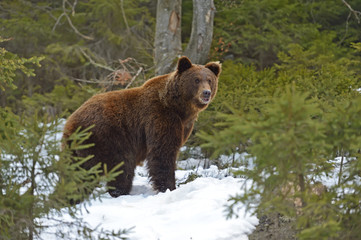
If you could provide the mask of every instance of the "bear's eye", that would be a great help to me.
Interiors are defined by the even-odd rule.
[[[208,78],[208,82],[210,85],[212,81],[209,79]]]
[[[197,84],[201,83],[200,82],[200,81],[197,77],[195,80],[196,85]]]

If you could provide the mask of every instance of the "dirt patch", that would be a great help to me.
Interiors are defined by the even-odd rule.
[[[248,236],[250,240],[296,240],[296,231],[294,228],[294,224],[295,220],[291,218],[285,217],[278,213],[271,213],[266,215],[262,214],[258,214],[259,222],[255,230],[252,234]]]

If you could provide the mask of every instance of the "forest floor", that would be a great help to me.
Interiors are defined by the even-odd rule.
[[[248,236],[250,240],[261,240],[265,239],[270,240],[293,240],[297,239],[296,236],[296,232],[294,228],[294,219],[289,218],[285,217],[280,214],[276,213],[270,214],[258,214],[259,219],[259,223],[254,231]]]

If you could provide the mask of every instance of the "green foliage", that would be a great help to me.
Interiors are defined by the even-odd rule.
[[[342,1],[315,1],[311,2],[297,1],[246,1],[231,0],[233,1],[215,1],[217,12],[215,19],[215,23],[213,47],[211,57],[217,60],[224,60],[222,73],[219,82],[219,90],[216,98],[205,112],[201,113],[194,132],[202,131],[209,134],[213,131],[220,132],[224,127],[215,116],[221,113],[239,112],[239,114],[259,114],[267,102],[282,89],[286,86],[294,83],[297,91],[306,91],[310,94],[310,98],[321,99],[318,103],[324,111],[330,111],[336,100],[350,99],[358,95],[356,89],[361,87],[359,75],[359,52],[353,50],[359,48],[359,44],[351,41],[360,41],[360,27],[356,19]],[[238,143],[226,152],[242,151],[248,143],[243,139],[241,144]],[[200,139],[192,136],[189,143],[195,146],[208,141],[204,138]],[[216,157],[226,149],[217,148],[218,153],[212,156]],[[351,6],[357,7],[357,2],[350,0]],[[202,152],[208,151],[202,147]]]
[[[48,93],[42,94],[36,93],[30,97],[24,96],[22,100],[23,104],[25,107],[24,111],[28,112],[30,114],[39,111],[39,106],[42,106],[42,113],[52,116],[56,116],[56,114],[65,110],[70,113],[75,111],[79,106],[93,95],[97,93],[95,89],[91,87],[87,86],[81,86],[77,85],[70,81],[65,81],[63,85],[56,85],[52,91]]]
[[[27,65],[33,64],[40,67],[40,61],[43,60],[43,57],[32,57],[28,59],[19,57],[15,54],[8,52],[5,48],[0,48],[0,91],[5,91],[5,87],[9,87],[15,90],[16,86],[13,82],[16,75],[17,70],[19,70],[27,76],[35,76],[34,69],[28,68]],[[0,42],[8,41],[0,36]]]
[[[92,156],[83,158],[75,157],[70,153],[76,150],[92,146],[83,142],[90,137],[89,129],[79,130],[69,137],[73,143],[60,149],[61,135],[61,127],[58,116],[54,120],[43,113],[41,118],[36,108],[30,116],[24,114],[20,116],[16,115],[8,108],[0,108],[0,230],[0,239],[39,239],[42,233],[53,227],[56,237],[68,239],[76,232],[78,236],[84,239],[122,239],[126,231],[111,232],[100,229],[92,229],[79,217],[78,210],[89,202],[89,197],[100,198],[100,194],[105,193],[104,189],[93,191],[102,182],[110,181],[120,174],[119,168],[121,164],[109,171],[105,167],[98,165],[87,171],[81,168],[81,164],[89,160]],[[17,69],[21,69],[25,73],[33,74],[32,70],[27,69],[26,63],[39,63],[40,58],[28,59],[20,59],[13,55],[5,55],[0,66],[7,71],[6,78],[0,78],[0,86],[11,83]],[[60,216],[67,211],[70,215],[73,221],[55,220]],[[77,202],[85,200],[81,205],[70,206],[69,202]]]
[[[327,165],[324,158],[328,152],[328,147],[325,141],[325,136],[322,124],[320,122],[312,119],[318,117],[321,112],[315,101],[307,100],[307,95],[292,91],[288,88],[285,93],[280,96],[275,98],[268,104],[260,118],[254,119],[250,119],[240,126],[237,126],[242,134],[249,137],[252,144],[247,150],[256,157],[253,164],[257,166],[253,170],[243,174],[251,175],[254,182],[251,192],[257,192],[255,188],[263,187],[262,199],[270,205],[279,208],[285,204],[275,199],[274,195],[282,196],[281,189],[276,187],[284,185],[290,182],[296,185],[305,185],[305,179],[311,179],[317,177],[319,173],[315,168],[315,166],[323,167]],[[280,205],[276,205],[277,201]]]
[[[266,69],[262,71],[256,71],[256,68],[253,66],[237,64],[231,61],[227,61],[222,64],[222,69],[221,78],[219,79],[217,95],[216,97],[207,110],[201,113],[195,127],[195,132],[199,133],[201,131],[210,134],[216,130],[223,129],[223,122],[219,123],[217,116],[223,113],[229,113],[233,110],[236,109],[241,112],[250,112],[254,113],[258,109],[263,106],[264,102],[268,101],[266,96],[268,96],[277,89],[277,85],[273,84],[276,79],[275,69]],[[187,143],[193,146],[198,146],[206,142],[208,137],[200,138],[198,136],[192,135]],[[214,159],[226,149],[218,149],[217,154],[213,154],[212,158]],[[208,157],[211,156],[207,148],[202,148],[202,152]],[[228,153],[235,151],[239,147],[234,146],[235,147],[226,152]],[[230,139],[225,139],[224,143],[229,142]]]
[[[333,173],[334,178],[338,179],[333,185],[329,187],[327,193],[318,196],[312,195],[306,195],[305,200],[307,204],[303,209],[303,215],[299,216],[297,224],[300,230],[300,239],[308,239],[311,235],[316,236],[320,239],[359,239],[361,222],[360,193],[361,188],[360,175],[360,153],[361,135],[359,129],[359,120],[354,118],[359,115],[361,112],[360,96],[347,102],[339,103],[325,119],[324,123],[325,127],[326,143],[334,149],[329,152],[338,157],[338,161],[327,161],[334,168]],[[321,172],[327,174],[326,170]]]
[[[318,98],[325,104],[332,104],[333,101],[338,101],[344,98],[352,98],[358,94],[355,90],[360,84],[360,80],[357,76],[357,67],[360,63],[359,60],[354,60],[351,54],[349,58],[336,56],[337,52],[339,49],[335,46],[332,47],[332,42],[330,38],[328,41],[315,41],[313,45],[307,49],[303,49],[298,45],[290,45],[287,53],[283,52],[279,53],[279,57],[282,61],[282,65],[277,65],[277,69],[282,70],[283,74],[285,74],[284,79],[288,79],[296,82],[297,88],[301,91],[310,91],[313,96]],[[290,74],[293,78],[289,78]]]
[[[196,126],[196,132],[200,130],[208,134],[217,130],[224,129],[223,119],[219,124],[216,116],[225,113],[237,113],[248,118],[252,116],[259,117],[267,103],[271,101],[274,96],[278,96],[286,87],[293,84],[296,90],[302,92],[308,92],[310,99],[317,100],[321,108],[325,111],[329,111],[337,103],[335,102],[352,99],[360,94],[356,91],[361,85],[357,67],[361,62],[352,59],[358,54],[350,55],[350,59],[336,57],[337,47],[320,52],[321,45],[327,45],[332,46],[332,38],[328,38],[328,42],[315,41],[308,49],[304,49],[299,45],[295,44],[289,45],[288,51],[279,53],[280,58],[283,62],[273,67],[258,71],[255,66],[249,65],[237,64],[232,61],[227,61],[223,63],[221,77],[219,81],[219,89],[216,98],[209,108],[205,112],[200,114],[199,120]],[[228,154],[236,150],[242,151],[247,144],[247,140],[243,138],[242,142],[232,141],[237,145],[227,150]],[[193,140],[192,144],[197,145],[207,142],[208,136],[201,135],[201,139]],[[213,157],[214,158],[223,153],[226,149],[219,147]],[[225,146],[233,140],[229,138],[216,140],[222,142]],[[210,142],[206,147],[212,145]],[[229,129],[230,132],[236,129]]]
[[[245,194],[231,197],[230,214],[235,214],[234,209],[240,200],[250,208],[256,208],[260,211],[278,212],[288,216],[295,217],[300,239],[307,239],[311,236],[316,239],[337,239],[341,237],[345,239],[357,239],[360,233],[360,189],[361,185],[360,177],[359,149],[361,142],[358,119],[353,119],[360,114],[361,106],[361,96],[351,100],[340,109],[341,104],[330,113],[324,113],[320,105],[313,99],[309,99],[308,94],[300,93],[287,87],[286,92],[274,97],[264,108],[261,116],[242,114],[221,115],[226,120],[224,124],[225,128],[212,137],[206,134],[199,135],[210,142],[205,146],[211,146],[223,153],[227,150],[236,148],[243,139],[247,139],[250,143],[246,150],[249,154],[250,168],[237,173],[250,179],[251,187],[245,190]],[[338,184],[334,184],[327,189],[319,183],[325,176],[339,178]],[[330,161],[343,152],[341,166],[339,161]]]
[[[56,2],[47,0],[38,1],[6,0],[0,2],[1,13],[0,22],[3,37],[13,39],[2,44],[9,51],[25,58],[42,55],[46,58],[41,62],[44,67],[35,71],[36,78],[32,75],[17,76],[13,83],[17,87],[16,91],[10,88],[0,94],[0,107],[9,106],[17,113],[22,112],[26,106],[21,100],[25,95],[28,99],[37,94],[46,94],[52,92],[56,86],[70,85],[69,81],[73,82],[81,95],[86,95],[90,88],[104,87],[102,85],[115,70],[122,67],[121,59],[133,58],[141,63],[152,65],[154,17],[155,2],[147,0],[101,1],[97,0],[67,1],[60,1]],[[75,99],[69,99],[69,104],[53,108],[57,115],[74,106],[70,104]],[[85,86],[90,83],[85,89],[81,88],[79,82]],[[140,68],[136,68],[131,74],[135,74]]]
[[[277,60],[276,56],[279,51],[284,50],[285,46],[292,42],[300,43],[306,39],[313,39],[317,33],[319,26],[308,21],[304,21],[310,16],[306,4],[296,1],[271,1],[258,0],[256,1],[247,1],[239,3],[237,0],[233,7],[225,7],[220,4],[221,11],[220,18],[226,18],[226,21],[217,21],[220,25],[216,32],[216,36],[219,35],[225,37],[225,41],[231,44],[231,53],[236,52],[237,57],[241,57],[244,62],[249,63],[256,63],[259,67],[263,68],[270,65]],[[233,34],[236,32],[241,34]]]
[[[40,120],[37,113],[30,117],[18,117],[8,110],[0,109],[0,169],[1,173],[0,184],[0,207],[1,215],[0,219],[1,239],[36,239],[50,227],[63,226],[70,224],[63,220],[50,224],[57,215],[62,215],[66,209],[72,217],[72,221],[68,229],[56,228],[56,236],[70,237],[73,231],[77,231],[85,239],[94,239],[95,235],[106,236],[102,239],[117,239],[122,237],[123,232],[115,233],[97,229],[91,229],[78,215],[77,210],[82,206],[87,204],[89,197],[98,198],[104,193],[106,189],[100,189],[90,194],[95,187],[99,186],[99,182],[113,180],[119,173],[119,166],[109,171],[104,170],[97,166],[88,171],[81,169],[80,164],[89,160],[91,156],[84,158],[74,158],[70,153],[75,150],[89,147],[89,145],[84,145],[84,141],[89,137],[88,129],[78,131],[71,136],[73,143],[61,150],[59,146],[60,140],[59,122],[55,120],[48,123],[46,115]],[[72,201],[85,200],[81,205],[72,206],[68,204]],[[99,175],[102,171],[105,175]]]
[[[215,20],[215,24],[213,48],[214,49],[213,56],[224,60],[229,59],[247,64],[254,64],[257,68],[261,69],[272,66],[279,61],[277,54],[281,51],[285,51],[289,44],[295,43],[307,48],[313,41],[318,39],[325,33],[331,33],[335,36],[333,41],[340,46],[347,46],[352,42],[357,42],[361,40],[360,29],[357,17],[350,13],[349,10],[342,1],[333,0],[319,1],[276,0],[271,2],[264,0],[247,1],[234,0],[230,1],[215,1],[217,12]],[[357,10],[359,2],[355,0],[346,1]]]
[[[217,114],[219,123],[214,123],[212,131],[202,131],[197,135],[205,142],[202,147],[213,151],[213,157],[223,154],[232,154],[235,150],[241,152],[246,151],[249,155],[249,168],[238,173],[250,180],[251,186],[244,195],[231,197],[230,216],[236,214],[234,210],[238,202],[242,202],[250,208],[255,208],[259,211],[278,212],[295,218],[300,239],[307,239],[311,236],[316,239],[337,239],[342,236],[346,239],[358,239],[360,222],[360,176],[359,151],[361,144],[359,118],[361,112],[360,79],[356,66],[361,65],[355,54],[348,59],[340,58],[333,54],[338,48],[320,51],[319,42],[315,42],[309,48],[304,49],[298,45],[290,45],[288,51],[278,54],[283,62],[272,68],[258,71],[254,68],[228,62],[224,64],[223,80],[220,81],[220,91],[217,97],[224,102],[227,110]],[[338,183],[331,185],[326,191],[319,182],[328,177],[338,177]],[[223,82],[229,86],[222,86]],[[340,160],[334,162],[335,157]]]

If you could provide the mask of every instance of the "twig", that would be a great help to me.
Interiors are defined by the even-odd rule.
[[[89,60],[89,62],[95,66],[108,70],[114,72],[115,70],[107,66],[105,66],[101,64],[97,63],[87,54],[85,52],[81,47],[80,50],[85,57]]]
[[[346,38],[347,34],[348,34],[349,26],[349,19],[351,18],[352,14],[354,15],[357,20],[357,21],[360,25],[360,17],[358,16],[361,16],[361,12],[353,9],[350,4],[345,1],[347,0],[342,0],[343,3],[347,6],[350,11],[349,15],[348,16],[346,21],[345,32],[344,36],[340,41],[338,44],[339,45],[341,45]]]
[[[350,12],[347,18],[346,23],[345,29],[345,33],[343,37],[338,44],[339,45],[341,45],[346,38],[347,34],[348,34],[349,24],[349,20],[352,14],[351,12]]]
[[[75,0],[72,6],[72,16],[76,15],[75,14],[75,8],[77,4],[77,0]]]
[[[344,157],[344,152],[342,148],[341,152],[341,156],[342,154],[341,159],[339,174],[338,185],[342,184],[341,183],[343,169]]]
[[[119,59],[119,63],[121,66],[121,68],[115,69],[111,68],[111,67],[100,64],[94,61],[84,50],[80,48],[80,50],[82,53],[88,60],[91,64],[97,67],[102,68],[112,72],[105,78],[109,80],[102,81],[92,80],[88,80],[76,78],[72,78],[76,81],[88,83],[93,83],[109,85],[110,87],[114,85],[114,84],[117,80],[117,75],[119,71],[123,71],[128,73],[132,72],[131,73],[135,72],[135,67],[134,67],[128,62],[133,62],[135,63],[137,67],[139,67],[137,71],[126,86],[125,89],[129,88],[140,74],[140,73],[144,71],[144,67],[139,64],[136,60],[132,58],[128,58],[124,60]],[[131,71],[128,71],[130,67]]]
[[[75,13],[75,7],[77,3],[77,0],[75,0],[74,4],[72,6],[67,0],[63,0],[63,4],[62,9],[63,7],[63,12],[59,17],[56,22],[52,30],[53,31],[55,31],[56,26],[59,24],[60,20],[63,16],[65,16],[69,24],[76,34],[77,34],[83,38],[89,40],[94,40],[94,38],[83,34],[74,26],[68,14],[67,15],[66,3],[68,3],[72,8],[72,14],[74,17]]]
[[[65,14],[66,13],[62,13],[58,18],[56,21],[56,22],[53,27],[52,30],[52,32],[54,32],[61,19]]]
[[[105,80],[103,81],[99,81],[95,79],[93,80],[89,80],[77,78],[72,77],[73,80],[76,81],[88,83],[98,84],[107,83],[109,82]]]
[[[76,27],[72,24],[72,22],[70,18],[66,13],[65,16],[67,19],[69,24],[73,29],[75,32],[75,33],[84,38],[88,40],[94,40],[94,38],[89,36],[87,36],[79,32]]]
[[[130,31],[130,30],[127,19],[125,15],[124,6],[123,8],[124,2],[123,0],[120,0],[120,5],[122,14],[127,30],[128,34],[132,33]]]
[[[136,74],[135,74],[131,80],[127,85],[125,88],[126,89],[130,87],[130,86],[142,71],[143,69],[143,67],[140,67]]]

